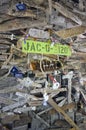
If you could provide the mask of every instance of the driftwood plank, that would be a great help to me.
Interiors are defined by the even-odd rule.
[[[15,103],[14,101],[13,101],[9,98],[5,98],[0,96],[0,103],[2,103],[6,105],[9,105]]]
[[[0,14],[0,23],[2,23],[6,21],[14,19],[14,17],[6,15],[7,14]]]
[[[27,19],[15,19],[13,20],[7,21],[1,24],[0,27],[0,31],[3,32],[16,30],[21,29],[28,28],[35,27],[39,26],[37,27],[42,26],[44,26],[48,24],[44,21],[40,21]]]
[[[16,17],[27,17],[36,18],[36,16],[31,10],[21,11],[16,11],[14,12],[10,9],[7,13],[8,15]]]
[[[4,117],[1,121],[2,124],[7,124],[16,120],[17,120],[21,119],[19,117],[19,115],[14,115],[16,114],[12,115],[9,115]]]
[[[69,109],[73,109],[77,106],[73,103],[68,104],[64,105],[60,108],[65,111]],[[38,113],[37,114],[37,115],[41,115],[45,113],[45,112],[52,111],[53,110],[55,114],[56,111],[52,108],[54,107],[50,107]]]
[[[85,33],[86,29],[86,26],[77,26],[70,28],[58,31],[55,32],[55,34],[56,34],[60,37],[64,39],[71,37],[77,36],[77,35]]]
[[[57,9],[61,14],[75,22],[79,24],[80,26],[82,23],[82,22],[79,17],[74,14],[68,10],[58,3],[57,2],[53,2],[53,8]]]
[[[56,111],[61,113],[64,117],[67,122],[75,128],[77,129],[75,130],[79,130],[79,128],[73,121],[64,111],[65,110],[63,110],[54,102],[52,98],[49,97],[48,102]]]

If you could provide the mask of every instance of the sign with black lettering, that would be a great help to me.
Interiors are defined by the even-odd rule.
[[[23,41],[22,44],[22,51],[26,53],[33,53],[48,54],[53,54],[58,55],[56,54],[60,55],[69,56],[71,55],[71,49],[68,45],[64,45],[57,43],[55,45],[51,46],[51,44],[46,42],[35,41],[31,40],[26,40],[26,42]]]

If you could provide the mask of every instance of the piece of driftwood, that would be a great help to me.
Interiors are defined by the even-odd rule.
[[[22,50],[17,48],[15,47],[17,46],[12,45],[11,48],[11,53],[12,53],[22,58],[23,56],[24,58],[27,54],[22,52]]]
[[[68,129],[71,130],[76,130],[76,128],[70,128],[72,129]]]
[[[79,9],[80,11],[84,11],[84,1],[83,0],[79,0]]]
[[[66,92],[68,90],[65,88],[60,88],[58,89],[54,91],[53,90],[51,94],[49,94],[52,98],[59,94],[61,92]]]
[[[47,1],[43,0],[34,0],[36,1],[32,0],[33,3],[35,3],[35,5],[39,5],[44,4],[42,3]]]
[[[34,20],[26,19],[22,18],[24,19],[16,19],[8,21],[5,22],[0,25],[0,31],[3,32],[16,30],[28,28],[35,27],[39,26],[37,27],[41,26],[44,26],[48,24],[44,21]]]
[[[26,124],[31,123],[32,119],[31,118],[28,114],[24,113],[25,114],[21,114],[19,117],[20,119],[15,121],[14,124],[14,128],[18,127],[19,126],[28,125]]]
[[[12,43],[7,41],[6,39],[10,39],[11,40],[12,34],[9,34],[9,33],[4,33],[4,32],[2,32],[0,33],[0,37],[1,39],[0,39],[0,42],[2,42],[3,44],[6,43],[10,44],[10,43],[12,44]],[[4,41],[3,41],[4,38]],[[5,42],[3,43],[3,42]]]
[[[45,8],[42,6],[38,5],[34,3],[30,4],[32,3],[28,3],[32,1],[27,2],[29,1],[25,1],[25,3],[27,6],[27,7],[36,9],[37,10],[42,10],[40,11],[46,12]]]
[[[16,92],[25,92],[26,94],[27,91],[23,89],[19,88],[19,86],[15,86],[11,87],[8,87],[0,90],[0,94],[3,94]]]
[[[7,50],[11,47],[9,45],[5,45],[1,44],[0,47],[0,51],[3,50],[7,49],[5,50]]]
[[[11,20],[16,19],[14,17],[6,15],[7,14],[0,14],[0,23],[1,23]]]
[[[3,65],[7,65],[10,61],[12,58],[14,54],[20,57],[24,57],[28,54],[23,53],[22,50],[21,50],[17,48],[13,45],[11,47],[11,52],[9,56],[3,64]]]
[[[76,9],[73,9],[73,12],[78,14],[81,15],[86,16],[86,12],[82,12]]]
[[[29,107],[23,107],[17,108],[13,110],[15,113],[21,113],[28,112],[33,110],[34,112],[36,109],[36,107],[31,107],[33,106]]]
[[[38,101],[34,100],[35,101],[28,101],[29,106],[35,107],[40,106],[43,104],[43,103],[44,102],[39,99]]]
[[[42,93],[46,92],[47,93],[52,94],[50,95],[54,94],[53,95],[52,97],[60,93],[60,92],[67,91],[67,89],[66,88],[62,88],[55,90],[48,88],[43,88],[39,89],[35,89],[30,91],[31,94]]]
[[[58,106],[61,107],[66,103],[67,98],[66,98],[61,101],[60,102],[59,104],[58,102]]]
[[[73,75],[73,71],[70,71],[68,74],[63,76],[63,79],[68,79],[68,92],[67,90],[68,96],[68,103],[71,103],[72,101],[72,96],[71,98],[72,94],[72,81]]]
[[[74,53],[73,51],[73,55],[76,57],[82,57],[78,60],[82,61],[83,58],[83,62],[86,62],[86,53],[80,52],[75,51]]]
[[[48,127],[50,127],[50,124],[47,124],[49,123],[44,120],[42,119],[44,118],[42,118],[38,115],[34,113],[33,112],[34,117],[35,115],[38,120],[39,120]]]
[[[22,100],[20,101],[7,106],[3,107],[2,110],[4,112],[9,111],[15,108],[22,106],[28,102],[26,100]]]
[[[64,111],[65,110],[63,110],[54,102],[52,98],[49,97],[48,102],[57,112],[59,112],[64,116],[65,120],[77,130],[79,130],[79,128],[73,121]]]
[[[9,9],[7,13],[8,15],[16,17],[27,17],[36,18],[36,16],[31,10],[21,11],[14,11],[11,9]]]
[[[52,0],[48,0],[49,6],[49,13],[51,16],[52,12]]]
[[[0,69],[0,77],[1,77],[8,73],[9,70],[6,68],[2,69]]]
[[[1,97],[0,95],[0,101],[1,105],[2,103],[6,105],[9,105],[15,103],[14,101],[13,101],[9,98]]]
[[[63,108],[61,109],[65,111],[69,109],[74,109],[76,107],[75,103],[71,103],[69,104],[64,105],[60,108]],[[52,108],[54,107],[50,107],[42,111],[37,113],[37,115],[41,115],[49,111],[52,111],[53,110],[55,114],[56,111]]]
[[[4,61],[4,63],[7,59],[7,55],[0,55],[0,61]]]
[[[7,39],[8,38],[2,35],[4,34],[0,34],[0,46],[2,44],[11,46],[12,42],[5,40]],[[6,38],[6,39],[5,39],[5,38]]]
[[[25,93],[20,92],[16,92],[16,95],[24,98],[27,100],[28,100],[29,103],[29,99],[31,101],[35,101],[42,100],[42,98],[39,98],[34,95],[32,95]]]
[[[64,109],[64,111],[69,109],[73,109],[77,106],[76,105],[75,103],[72,103],[65,105],[61,107],[63,111]]]
[[[4,117],[1,121],[2,124],[8,124],[14,121],[19,120],[20,120],[20,119],[19,115],[13,114],[14,115],[9,115]]]
[[[3,65],[7,65],[11,59],[13,55],[13,53],[9,53],[11,54],[9,56],[3,64]]]
[[[84,34],[86,30],[86,26],[76,26],[71,28],[70,28],[58,31],[55,31],[55,35],[56,34],[60,37],[64,39],[76,36],[80,34]]]
[[[85,102],[86,104],[86,94],[84,94],[84,93],[80,88],[81,95],[83,96]]]
[[[53,8],[54,8],[58,10],[61,14],[75,22],[79,24],[80,26],[82,23],[82,22],[80,18],[68,10],[66,9],[60,4],[56,2],[53,2],[53,6],[52,4]]]

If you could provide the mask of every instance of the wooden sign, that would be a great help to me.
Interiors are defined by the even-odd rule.
[[[35,41],[31,40],[27,40],[24,42],[23,40],[22,45],[22,51],[26,53],[33,53],[48,54],[53,54],[58,55],[71,56],[71,48],[67,45],[63,45],[59,43],[54,43],[56,44],[52,46],[52,45],[46,42]]]

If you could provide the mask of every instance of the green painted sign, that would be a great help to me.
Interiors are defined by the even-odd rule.
[[[60,55],[69,56],[71,55],[71,48],[67,45],[63,45],[59,43],[56,43],[56,44],[52,46],[50,43],[37,41],[30,40],[26,40],[26,42],[23,41],[22,44],[22,51],[26,53],[33,53],[48,54],[53,54],[58,55],[56,54]]]

